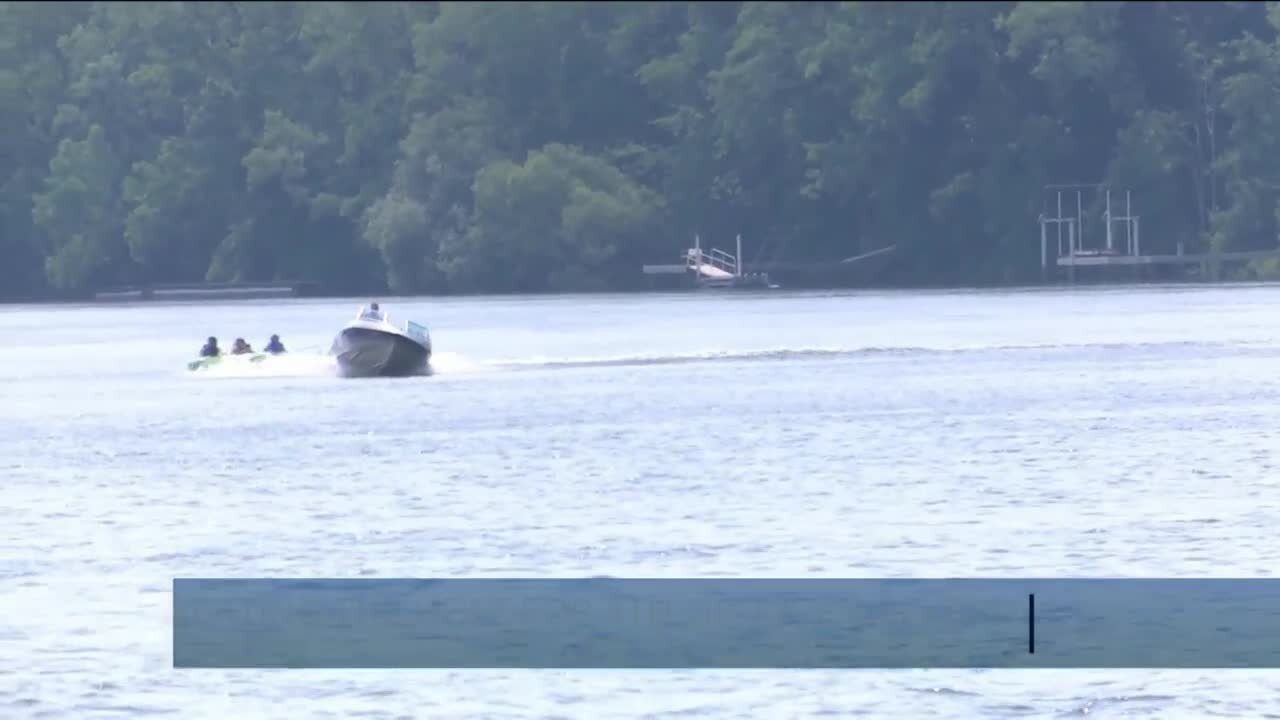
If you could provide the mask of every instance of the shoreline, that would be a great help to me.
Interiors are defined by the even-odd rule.
[[[785,287],[766,289],[699,290],[695,289],[638,289],[598,291],[585,291],[397,294],[376,292],[363,294],[313,292],[301,293],[257,292],[263,285],[221,291],[213,289],[146,297],[130,292],[128,298],[112,291],[109,297],[36,297],[0,299],[0,310],[24,307],[127,307],[165,305],[199,305],[236,304],[266,301],[285,302],[365,301],[372,297],[381,302],[474,300],[508,301],[555,298],[585,298],[663,296],[683,296],[722,300],[731,298],[792,297],[806,295],[925,295],[968,293],[1091,293],[1146,289],[1185,290],[1234,289],[1280,287],[1280,280],[1229,279],[1149,282],[1137,281],[960,285]]]

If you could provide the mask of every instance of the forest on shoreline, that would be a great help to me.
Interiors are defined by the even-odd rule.
[[[877,281],[898,285],[1021,284],[1040,278],[1039,217],[1049,183],[1103,182],[1132,191],[1144,252],[1268,249],[1280,244],[1280,4],[1269,2],[597,2],[166,2],[0,2],[0,299],[73,295],[120,284],[309,281],[329,292],[406,294],[624,290],[639,286],[641,264],[675,262],[694,236],[729,250],[740,232],[749,255],[800,262],[849,257],[893,243],[899,248]]]

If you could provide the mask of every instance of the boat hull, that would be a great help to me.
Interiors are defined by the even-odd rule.
[[[348,327],[341,331],[334,340],[330,351],[336,360],[339,374],[344,377],[404,377],[430,374],[430,347],[400,334],[362,327]]]

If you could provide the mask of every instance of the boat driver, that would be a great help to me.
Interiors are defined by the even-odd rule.
[[[371,302],[361,314],[362,319],[381,321],[383,317],[377,302]]]
[[[268,343],[265,347],[265,352],[272,354],[278,354],[285,353],[286,351],[285,347],[280,340],[278,335],[274,334],[271,335]]]
[[[210,336],[200,351],[200,357],[217,357],[222,353],[218,346],[216,337]]]

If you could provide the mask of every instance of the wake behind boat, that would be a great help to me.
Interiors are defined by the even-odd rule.
[[[340,331],[333,341],[330,352],[336,359],[339,372],[343,377],[400,377],[430,374],[431,341],[426,326],[408,320],[402,327],[391,324],[375,302],[357,312],[357,316]]]
[[[218,344],[216,337],[210,336],[202,348],[198,359],[187,363],[188,371],[204,370],[229,362],[237,362],[258,363],[270,356],[282,354],[286,351],[278,335],[272,334],[264,352],[254,352],[251,346],[242,338],[236,338],[232,350],[229,354],[224,354]]]
[[[228,363],[259,363],[271,355],[267,353],[233,355],[231,354],[204,357],[188,362],[187,367],[189,371],[204,370]]]

